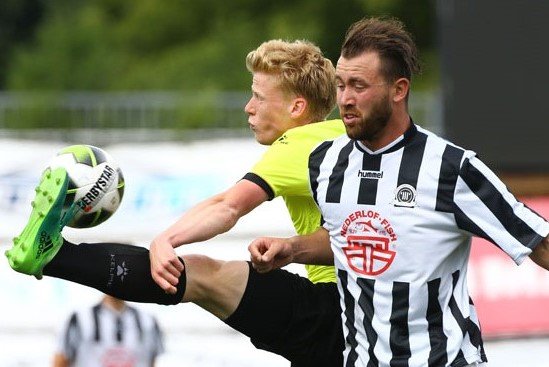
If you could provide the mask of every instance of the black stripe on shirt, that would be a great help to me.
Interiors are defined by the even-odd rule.
[[[115,319],[115,340],[119,343],[121,343],[123,341],[124,335],[124,326],[121,315],[117,315]]]
[[[453,198],[456,184],[459,173],[461,160],[464,154],[464,150],[448,144],[443,152],[438,184],[436,205],[435,210],[449,213],[453,212],[454,204]]]
[[[460,271],[456,270],[452,275],[453,288],[452,289],[452,295],[449,301],[449,307],[452,314],[462,332],[463,336],[465,336],[467,331],[466,321],[461,312],[453,294],[460,276]]]
[[[487,234],[462,211],[455,205],[454,211],[454,215],[458,228],[460,228],[487,240],[499,247],[491,237]]]
[[[361,178],[360,183],[358,197],[358,204],[375,205],[376,202],[377,190],[379,179],[377,178]],[[362,169],[366,171],[380,171],[382,156],[381,154],[375,155],[371,155],[365,152],[363,155]]]
[[[403,154],[399,170],[397,185],[408,184],[417,189],[417,183],[420,169],[427,141],[427,134],[418,131],[412,142],[404,147]]]
[[[453,294],[455,291],[457,283],[460,277],[460,271],[456,270],[452,275],[452,281],[453,285],[452,290],[452,295],[449,301],[449,306],[451,313],[462,332],[463,338],[467,333],[468,321],[461,312]],[[464,366],[468,364],[466,359],[462,350],[460,350],[457,355],[456,359],[451,363],[451,366]]]
[[[428,330],[431,348],[428,359],[428,366],[433,367],[444,366],[448,360],[447,349],[447,341],[448,337],[445,335],[443,327],[443,312],[438,299],[441,280],[442,279],[438,278],[432,280],[427,283],[428,287],[428,301],[426,318],[428,323]]]
[[[354,306],[354,299],[347,288],[348,286],[347,272],[342,270],[338,270],[338,277],[341,283],[344,295],[344,299],[345,309],[343,310],[345,317],[345,325],[348,329],[348,333],[345,337],[346,342],[350,345],[350,350],[347,358],[346,367],[350,367],[355,365],[355,363],[358,358],[358,354],[356,350],[358,345],[356,338],[357,330],[354,324],[355,323]]]
[[[326,203],[339,203],[341,199],[341,193],[344,180],[345,170],[347,169],[349,162],[349,156],[353,149],[354,143],[351,139],[344,147],[343,147],[339,153],[337,161],[334,167],[330,176],[327,190],[326,195]]]
[[[390,331],[390,347],[393,355],[390,362],[390,367],[408,367],[409,365],[408,361],[411,356],[411,351],[410,347],[408,321],[409,299],[409,283],[401,282],[393,282],[392,298],[393,300],[390,321],[391,326]]]
[[[533,248],[542,240],[542,237],[520,218],[514,214],[512,206],[504,199],[502,193],[475,167],[467,159],[464,163],[460,172],[460,176],[467,185],[488,208],[499,221],[512,236],[525,246]]]
[[[101,339],[101,333],[99,319],[99,313],[101,306],[100,304],[93,306],[92,310],[94,325],[94,341],[98,343]]]
[[[483,361],[485,357],[486,359],[481,332],[479,326],[472,321],[470,317],[468,317],[467,320],[468,322],[467,327],[467,331],[469,335],[471,343],[477,348],[480,348],[481,354],[483,357]],[[469,296],[469,304],[473,306],[474,306],[472,299]]]
[[[358,285],[361,289],[361,293],[358,301],[359,305],[364,313],[363,327],[364,327],[369,346],[368,347],[369,361],[367,367],[378,367],[379,362],[375,354],[374,349],[378,339],[378,335],[377,334],[372,326],[372,322],[374,315],[374,308],[373,303],[375,280],[363,278],[360,278],[356,280]]]
[[[251,172],[249,172],[241,179],[244,179],[250,181],[254,183],[263,189],[267,195],[269,201],[274,199],[275,195],[273,190],[270,186],[263,178],[256,174]]]
[[[309,171],[309,179],[314,201],[318,204],[317,194],[318,184],[318,177],[320,173],[320,166],[323,161],[328,150],[333,144],[333,141],[327,141],[322,143],[310,154],[309,159],[308,165]]]
[[[78,320],[78,316],[76,312],[71,315],[68,324],[64,338],[64,342],[67,355],[66,356],[71,363],[75,361],[77,357],[78,352],[78,348],[82,340],[82,331]]]
[[[452,314],[458,325],[462,331],[463,336],[469,334],[469,339],[472,345],[477,349],[481,349],[482,360],[487,359],[484,352],[480,329],[478,325],[473,322],[470,317],[465,318],[459,308],[453,294],[455,290],[461,274],[459,270],[456,270],[452,275],[453,288],[452,295],[449,302],[449,306]],[[451,365],[458,365],[456,358]],[[469,303],[472,304],[471,298],[469,298]],[[463,353],[460,354],[463,356]]]

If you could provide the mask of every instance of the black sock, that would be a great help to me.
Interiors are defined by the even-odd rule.
[[[43,274],[49,276],[63,279],[91,287],[120,299],[144,303],[155,303],[168,305],[180,303],[186,287],[186,275],[185,271],[181,274],[176,294],[167,294],[153,280],[150,271],[149,251],[143,247],[111,243],[84,243],[76,245],[65,240],[63,245],[53,260],[44,267]]]

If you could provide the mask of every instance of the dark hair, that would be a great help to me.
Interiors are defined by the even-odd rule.
[[[365,18],[351,25],[346,34],[344,42],[341,49],[341,55],[345,58],[354,58],[366,52],[371,51],[377,52],[381,61],[381,72],[387,81],[392,82],[403,77],[411,80],[412,74],[417,74],[421,71],[417,48],[414,41],[402,22],[394,18]]]

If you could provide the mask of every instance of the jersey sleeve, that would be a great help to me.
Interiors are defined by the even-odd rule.
[[[549,224],[546,220],[517,200],[513,194],[508,191],[504,183],[482,162],[472,152],[465,156],[462,162],[457,181],[454,195],[455,215],[458,226],[474,235],[487,239],[502,249],[518,264],[522,262],[549,232]]]
[[[264,188],[268,195],[272,193],[272,198],[280,196],[305,196],[309,194],[308,183],[308,171],[307,164],[308,156],[312,143],[308,136],[301,133],[297,128],[297,131],[290,130],[272,144],[259,161],[245,178],[249,179]],[[263,186],[267,185],[271,192]]]

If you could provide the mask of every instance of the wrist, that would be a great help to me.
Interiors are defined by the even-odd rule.
[[[171,234],[167,232],[163,232],[155,238],[153,242],[160,244],[167,244],[174,248],[178,247],[177,235],[175,234]]]

